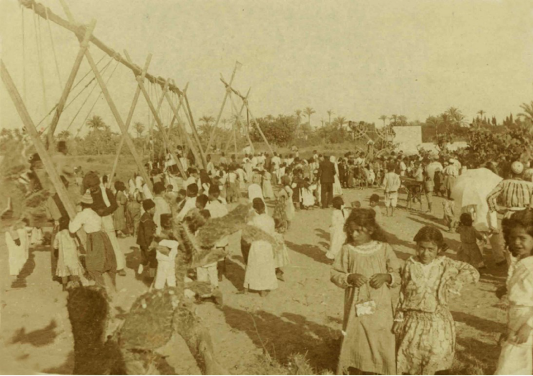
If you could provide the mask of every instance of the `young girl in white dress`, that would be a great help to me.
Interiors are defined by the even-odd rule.
[[[272,246],[269,242],[262,240],[257,240],[252,243],[249,253],[246,268],[244,283],[244,294],[249,290],[259,291],[262,297],[267,296],[270,291],[276,289],[278,286],[276,275],[276,265],[274,251]],[[249,225],[257,227],[273,237],[275,236],[275,224],[274,219],[265,213],[265,206],[264,201],[260,198],[255,198],[252,205],[257,214],[250,220]]]
[[[334,260],[337,255],[340,251],[342,247],[346,240],[346,234],[344,230],[344,227],[347,215],[344,210],[344,203],[342,197],[337,196],[333,198],[332,203],[334,209],[332,215],[332,223],[330,227],[330,248],[326,255],[328,259]]]

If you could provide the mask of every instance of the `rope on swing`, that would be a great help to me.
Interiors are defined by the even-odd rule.
[[[91,107],[89,111],[82,124],[78,130],[74,138],[78,137],[79,134],[81,130],[86,123],[95,106],[97,103],[101,98],[103,93],[101,89],[100,88],[100,93],[99,95]],[[110,81],[115,71],[120,64],[120,60],[117,60],[117,63],[113,70],[112,70],[110,75],[107,79],[105,83],[106,87]]]
[[[61,79],[59,66],[56,53],[55,44],[52,33],[50,21],[48,15],[48,9],[49,8],[45,7],[45,14],[47,22],[49,34],[51,42],[53,52],[56,66],[56,70],[60,86],[60,88],[63,88],[62,79]]]
[[[44,67],[42,61],[41,39],[40,30],[40,19],[35,12],[35,4],[32,4],[33,14],[33,19],[35,34],[35,36],[37,47],[38,60],[41,77],[42,86],[43,94],[43,100],[45,112],[48,107],[46,97],[46,87],[44,73]],[[39,22],[39,27],[37,26],[37,22]]]
[[[65,130],[68,130],[71,126],[86,103],[98,85],[97,86],[97,82],[92,88],[91,90],[83,102],[73,118]],[[107,68],[108,64],[107,66],[103,68],[101,74],[103,74]],[[111,73],[114,73],[114,69],[113,72]],[[116,69],[116,68],[117,67],[113,68]]]
[[[95,76],[89,83],[85,85],[85,87],[81,89],[79,93],[69,102],[67,103],[63,109],[64,112],[75,100],[95,79]],[[36,126],[37,127],[51,115],[55,110],[57,107],[57,103],[49,112],[48,114],[39,121]],[[112,61],[113,59],[112,57],[110,60],[100,71],[101,75],[105,71]],[[73,90],[83,79],[83,78],[71,89]],[[43,129],[45,130],[49,127],[50,123]]]
[[[21,21],[22,29],[22,48],[23,52],[22,56],[23,74],[23,94],[24,102],[27,103],[26,76],[26,62],[25,64],[26,56],[25,35],[25,28],[24,11],[24,7],[19,3],[21,9],[22,23]]]

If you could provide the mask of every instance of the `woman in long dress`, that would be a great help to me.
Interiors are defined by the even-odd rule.
[[[339,172],[338,165],[334,156],[330,156],[330,161],[334,164],[335,168],[335,172],[333,188],[333,196],[338,196],[342,195],[342,188],[339,177]]]
[[[265,170],[263,173],[263,181],[262,185],[263,189],[263,194],[264,198],[268,199],[272,199],[274,198],[274,194],[271,182],[272,177],[271,173]]]
[[[244,294],[249,290],[259,291],[262,297],[266,296],[272,290],[278,287],[276,275],[276,262],[272,245],[268,242],[264,240],[257,240],[252,242],[248,257],[244,282]],[[260,198],[253,199],[253,207],[257,214],[247,224],[257,227],[273,237],[275,236],[275,224],[273,219],[265,213],[265,206],[264,201]]]
[[[113,213],[114,227],[116,232],[118,236],[123,236],[128,232],[127,228],[126,219],[126,206],[128,202],[128,199],[125,193],[125,185],[120,181],[116,181],[114,186],[117,191],[116,197],[116,201],[118,206],[117,210]]]

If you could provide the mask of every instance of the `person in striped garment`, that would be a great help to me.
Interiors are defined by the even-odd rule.
[[[522,179],[522,175],[524,171],[524,165],[518,161],[514,161],[511,166],[511,176],[501,181],[492,191],[487,197],[487,202],[492,219],[490,224],[492,235],[490,240],[497,265],[503,265],[505,260],[509,266],[511,262],[510,255],[503,250],[503,236],[500,230],[501,226],[501,220],[498,224],[494,219],[496,213],[502,214],[504,218],[508,218],[514,213],[525,209],[529,207],[533,204],[533,183]]]

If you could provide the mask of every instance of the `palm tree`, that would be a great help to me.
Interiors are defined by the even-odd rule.
[[[63,140],[68,140],[70,138],[71,134],[68,130],[63,130],[65,131],[61,131],[58,135],[59,138]]]
[[[340,128],[342,129],[344,124],[348,123],[347,122],[345,117],[340,117],[340,116],[334,119],[334,124]]]
[[[390,116],[391,122],[390,120],[390,125],[395,126],[397,125],[398,117],[399,116],[394,114]]]
[[[211,116],[207,116],[205,115],[200,118],[200,121],[204,122],[204,125],[207,127],[205,128],[209,128],[210,123],[214,122],[216,120]]]
[[[301,122],[301,118],[302,110],[299,110],[299,109],[295,111],[297,118],[297,126],[299,126]]]
[[[449,115],[451,122],[455,125],[462,126],[464,123],[465,116],[457,108],[451,107],[445,113]]]
[[[531,122],[533,122],[533,100],[530,104],[524,103],[521,105],[520,106],[523,110],[524,111],[523,113],[519,113],[518,116],[522,118]]]
[[[101,117],[97,115],[93,115],[92,118],[88,119],[86,124],[88,125],[91,130],[98,130],[105,127],[105,125],[106,125]]]
[[[400,124],[402,126],[407,126],[407,117],[403,115],[399,115],[397,120]]]
[[[484,117],[483,116],[486,112],[484,110],[480,110],[476,113],[480,115],[480,118]]]
[[[386,115],[382,115],[378,118],[383,121],[383,125],[385,126],[386,125],[385,123],[388,118]]]
[[[328,110],[327,112],[329,117],[329,122],[331,125],[331,117],[334,112],[332,110]]]
[[[316,113],[316,111],[310,107],[306,107],[304,110],[304,112],[308,117],[309,125],[311,125],[310,118],[312,114]]]
[[[137,133],[137,138],[139,138],[141,137],[143,132],[145,128],[143,124],[141,122],[137,122],[134,124],[134,128]]]

